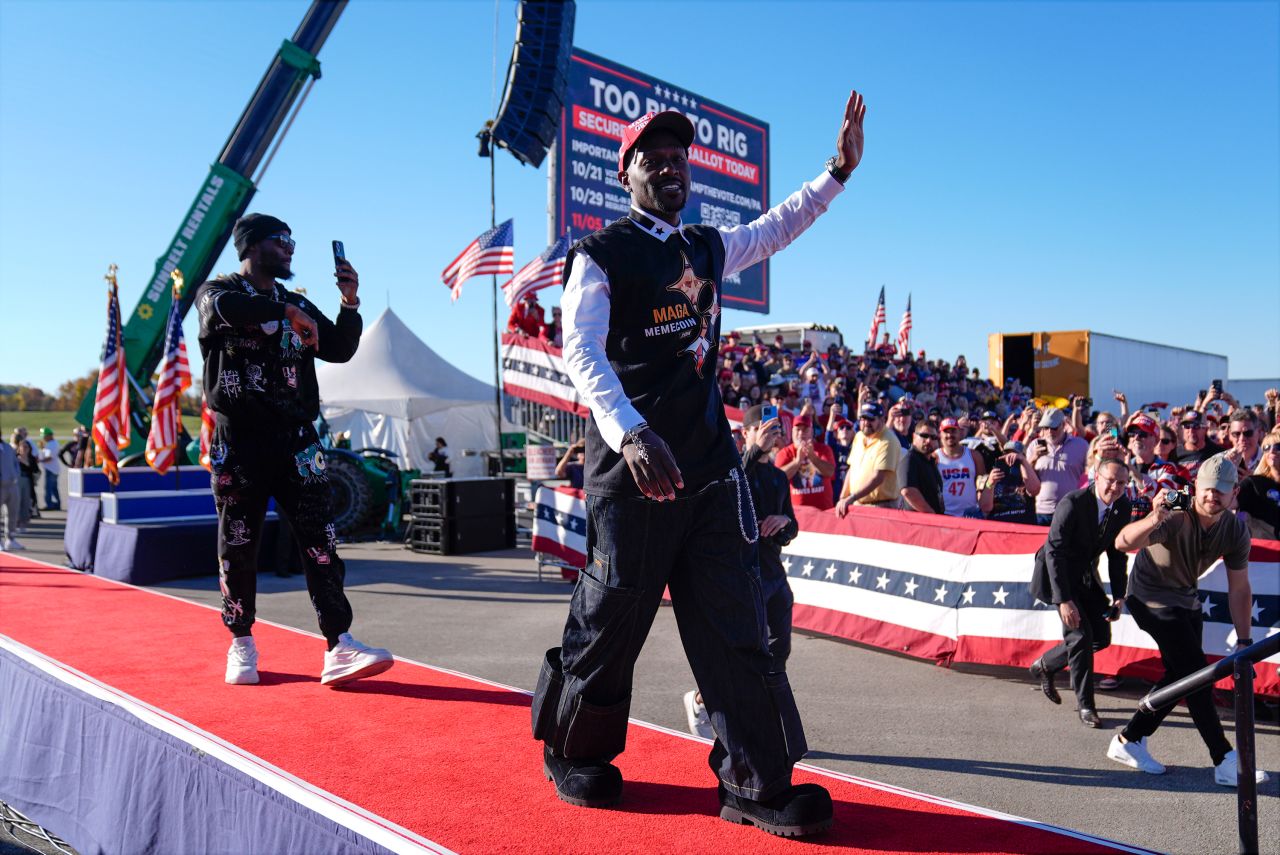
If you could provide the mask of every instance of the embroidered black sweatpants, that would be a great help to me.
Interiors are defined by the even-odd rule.
[[[345,567],[336,550],[336,536],[331,513],[331,490],[318,437],[311,424],[269,428],[233,425],[218,420],[211,442],[212,484],[218,516],[218,550],[220,586],[223,598],[222,620],[234,636],[248,636],[255,619],[258,557],[269,499],[275,499],[276,510],[288,520],[300,547],[308,590],[319,620],[319,628],[331,646],[352,626],[352,610],[343,590]]]

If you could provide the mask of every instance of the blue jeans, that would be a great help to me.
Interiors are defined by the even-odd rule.
[[[667,587],[669,591],[682,642],[717,737],[709,756],[710,766],[728,790],[744,798],[766,799],[790,786],[792,767],[808,749],[786,672],[769,650],[769,629],[756,554],[756,526],[746,480],[717,483],[692,496],[668,502],[588,496],[588,561],[574,589],[561,647],[548,650],[533,699],[533,733],[560,756],[583,761],[610,761],[624,750],[634,667]]]
[[[47,469],[42,472],[44,485],[44,502],[46,510],[60,510],[60,497],[58,483],[58,473],[49,471]]]

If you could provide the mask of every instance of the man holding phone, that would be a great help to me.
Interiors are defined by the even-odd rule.
[[[1049,526],[1059,501],[1079,486],[1085,472],[1089,446],[1085,440],[1067,433],[1065,415],[1060,408],[1050,407],[1044,410],[1038,423],[1038,435],[1028,446],[1027,458],[1040,480],[1041,488],[1035,499],[1036,524]]]
[[[295,244],[287,224],[272,216],[252,213],[236,221],[232,236],[242,265],[239,272],[205,281],[196,296],[207,402],[216,419],[210,447],[213,492],[218,515],[218,552],[223,621],[234,637],[227,656],[226,683],[258,684],[258,652],[251,633],[256,611],[257,560],[267,504],[273,497],[280,512],[287,518],[301,548],[308,588],[327,646],[320,682],[333,687],[387,670],[394,663],[388,651],[363,645],[351,637],[352,609],[343,591],[344,565],[337,550],[324,457],[313,422],[319,414],[319,394],[313,361],[346,362],[356,353],[361,333],[357,274],[334,243],[335,272],[342,300],[335,324],[303,296],[280,283],[294,277],[291,267]]]

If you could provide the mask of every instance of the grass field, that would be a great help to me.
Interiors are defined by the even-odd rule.
[[[0,411],[0,433],[7,442],[14,429],[21,426],[27,428],[31,439],[35,440],[39,438],[39,431],[44,427],[50,427],[54,432],[55,438],[62,442],[72,438],[74,429],[77,425],[74,412],[6,411]],[[199,437],[200,420],[198,415],[183,415],[183,422],[189,433],[194,437]]]

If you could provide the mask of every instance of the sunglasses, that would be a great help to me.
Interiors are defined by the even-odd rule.
[[[939,435],[930,433],[919,433],[915,435],[921,439],[933,441],[939,441]]]
[[[1171,444],[1175,443],[1175,439],[1171,437],[1161,437],[1160,441],[1159,439],[1160,444]]]
[[[1254,435],[1254,430],[1250,429],[1245,430],[1229,432],[1229,437],[1234,438],[1240,437],[1247,438],[1252,438]]]
[[[1273,452],[1280,451],[1280,444],[1271,444],[1262,446],[1261,450],[1263,454]]]
[[[1199,421],[1189,421],[1187,422],[1183,422],[1179,425],[1185,429],[1204,429],[1205,425]]]
[[[296,242],[289,235],[282,233],[271,235],[264,239],[277,241],[282,246],[291,250],[296,247]]]

